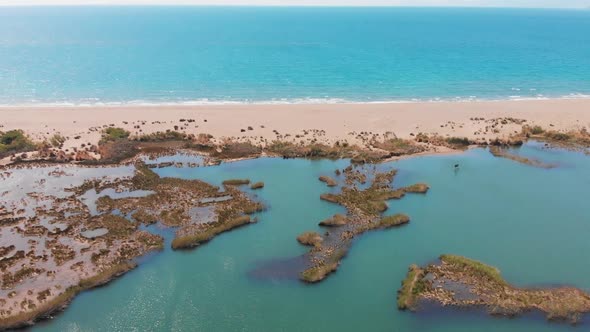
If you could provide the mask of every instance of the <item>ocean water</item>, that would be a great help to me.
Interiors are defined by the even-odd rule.
[[[590,159],[581,153],[544,149],[542,144],[529,143],[516,152],[548,162],[557,163],[559,167],[551,169],[534,168],[505,159],[495,158],[484,149],[475,149],[459,155],[419,157],[382,165],[400,169],[393,185],[402,186],[423,181],[431,185],[428,195],[410,195],[399,201],[391,201],[388,213],[408,213],[413,221],[403,228],[369,233],[359,238],[337,272],[318,285],[307,285],[295,280],[252,278],[251,271],[264,262],[298,256],[306,251],[294,238],[303,231],[320,229],[316,223],[343,209],[319,199],[320,194],[330,189],[317,180],[319,176],[347,166],[348,161],[319,161],[266,158],[223,164],[217,167],[155,169],[160,175],[201,179],[218,184],[226,178],[248,178],[267,183],[264,189],[253,192],[270,207],[259,215],[259,223],[229,232],[194,250],[174,252],[168,247],[162,252],[145,258],[138,268],[104,287],[81,293],[63,313],[34,327],[36,331],[430,331],[445,332],[468,331],[586,331],[590,325],[587,317],[580,326],[546,322],[538,313],[512,319],[491,317],[476,311],[434,310],[421,313],[399,312],[396,307],[396,292],[411,263],[427,264],[443,253],[464,255],[498,267],[509,282],[521,286],[573,285],[590,291],[590,265],[586,263],[590,236],[590,209],[586,198],[590,196]],[[460,171],[453,171],[455,163],[460,163]],[[172,234],[166,233],[168,245]]]
[[[56,8],[0,7],[0,105],[30,104],[181,103],[255,103],[374,102],[420,100],[559,98],[577,98],[590,96],[590,10],[391,8],[323,8],[125,7],[60,7]]]

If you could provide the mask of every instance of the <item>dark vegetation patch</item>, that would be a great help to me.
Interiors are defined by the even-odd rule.
[[[542,288],[521,288],[513,286],[503,279],[498,269],[475,260],[460,256],[452,255],[442,255],[439,262],[428,265],[423,268],[411,266],[401,288],[398,292],[398,309],[420,310],[420,301],[427,300],[445,306],[484,308],[489,314],[512,317],[531,311],[539,311],[546,315],[547,319],[575,323],[579,321],[581,315],[590,312],[590,295],[576,288],[570,287]]]
[[[0,131],[0,158],[4,158],[13,154],[27,152],[36,150],[36,145],[26,136],[22,130],[9,130],[11,131],[4,132]]]
[[[63,144],[65,143],[66,139],[65,137],[57,133],[53,135],[53,136],[49,138],[48,142],[55,148],[62,148]]]
[[[214,237],[224,232],[255,222],[248,215],[244,215],[222,222],[209,225],[192,234],[184,236],[177,236],[172,242],[172,249],[185,249],[197,246],[201,244],[209,241]]]
[[[177,141],[182,141],[191,138],[187,134],[181,133],[176,131],[168,130],[166,131],[158,131],[153,133],[140,135],[141,136],[134,137],[134,140],[141,142],[154,142]]]
[[[347,224],[348,223],[348,219],[345,215],[339,214],[335,214],[335,215],[329,218],[324,220],[319,223],[320,226],[329,227],[334,227],[343,226]]]
[[[224,181],[226,188],[224,192],[220,192],[219,188],[198,180],[187,180],[176,178],[161,178],[144,164],[138,161],[134,177],[129,180],[123,180],[119,183],[110,185],[126,186],[131,190],[150,190],[156,193],[143,197],[134,197],[112,200],[108,200],[109,211],[117,209],[123,213],[132,213],[132,217],[140,223],[149,224],[159,221],[165,226],[177,227],[176,237],[173,243],[173,249],[192,247],[208,241],[218,234],[253,222],[249,215],[263,210],[263,205],[250,199],[247,195],[233,186],[248,184],[249,180],[236,179]],[[137,227],[137,223],[123,222],[124,218],[112,215],[108,217],[99,216],[94,228],[106,228],[110,230],[107,236],[125,236],[126,232],[132,232]],[[213,204],[214,221],[204,223],[199,220],[195,220],[191,212],[193,208],[212,205]],[[208,198],[231,196],[231,199],[217,202],[200,203]],[[86,190],[94,184],[85,185]]]
[[[408,223],[410,219],[407,215],[399,214],[388,216],[381,216],[388,208],[386,201],[392,199],[400,199],[407,193],[425,193],[429,190],[426,184],[416,184],[405,188],[393,189],[391,185],[397,170],[392,170],[385,172],[374,172],[371,185],[363,189],[359,188],[356,184],[363,183],[365,179],[358,176],[352,167],[344,170],[347,180],[347,185],[341,188],[340,193],[327,193],[320,196],[322,200],[341,205],[347,209],[347,215],[336,215],[319,223],[332,228],[323,237],[316,233],[304,233],[298,239],[301,243],[313,246],[306,256],[309,261],[309,267],[300,273],[300,279],[306,282],[313,283],[321,281],[331,273],[337,270],[341,260],[346,254],[352,244],[353,239],[366,232],[379,229],[386,229],[403,225]]]
[[[321,235],[316,232],[304,232],[297,237],[297,241],[301,244],[307,246],[316,246],[320,245],[323,240],[321,236]]]
[[[325,184],[329,187],[332,187],[337,186],[337,181],[332,178],[328,176],[320,176],[319,179],[322,182],[327,183]]]
[[[77,294],[85,290],[100,286],[125,273],[134,268],[137,264],[129,262],[125,262],[102,270],[94,276],[82,280],[75,286],[71,286],[61,293],[38,306],[34,306],[28,311],[21,312],[17,314],[0,319],[0,329],[13,329],[26,327],[32,324],[37,320],[48,316],[63,309]]]
[[[102,135],[102,139],[101,139],[103,142],[114,141],[127,138],[130,136],[130,132],[124,129],[116,127],[109,127],[104,130]]]
[[[578,130],[562,131],[558,131],[551,129],[546,129],[539,126],[523,126],[520,136],[524,139],[533,139],[546,142],[559,147],[578,149],[586,149],[590,148],[590,134],[586,128],[582,128]]]
[[[519,163],[535,167],[544,168],[548,169],[556,166],[550,164],[544,163],[538,160],[528,158],[512,153],[507,149],[503,147],[497,146],[489,146],[489,150],[492,155],[496,157],[503,158],[515,161]]]
[[[225,186],[233,186],[246,185],[250,184],[250,180],[248,179],[227,179],[229,180],[225,180],[221,183]]]
[[[331,146],[322,143],[300,144],[296,144],[291,142],[275,140],[264,149],[269,153],[280,156],[284,158],[300,158],[323,159],[338,159],[349,158],[355,163],[373,163],[387,158],[388,154],[381,152],[367,150],[359,147],[346,144],[335,144]]]
[[[262,148],[254,145],[248,142],[228,142],[214,149],[210,152],[210,156],[215,158],[224,159],[235,159],[250,158],[259,157],[262,152]]]
[[[425,148],[423,146],[419,145],[414,141],[397,138],[390,138],[384,140],[380,142],[374,142],[372,145],[380,149],[390,152],[392,156],[396,156],[409,155],[420,153],[425,151]]]

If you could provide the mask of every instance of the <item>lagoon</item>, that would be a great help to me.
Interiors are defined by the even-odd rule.
[[[311,286],[294,279],[265,278],[251,271],[272,260],[294,258],[308,251],[294,239],[305,230],[320,231],[317,222],[344,211],[341,207],[319,200],[319,194],[332,190],[316,179],[321,175],[334,175],[334,169],[348,167],[348,161],[263,158],[223,164],[213,167],[181,168],[171,167],[154,169],[160,175],[203,180],[217,185],[229,178],[249,178],[253,181],[265,181],[264,189],[249,192],[266,203],[268,210],[257,214],[259,223],[220,235],[207,244],[190,251],[174,252],[170,249],[171,233],[164,232],[167,241],[164,251],[144,257],[139,267],[104,287],[80,294],[65,311],[49,321],[39,323],[32,329],[45,331],[184,330],[211,331],[320,331],[327,330],[418,331],[562,331],[583,329],[590,321],[584,319],[582,327],[546,322],[540,315],[532,314],[516,319],[494,318],[478,312],[430,309],[420,313],[401,312],[396,309],[396,293],[410,263],[426,264],[444,253],[458,254],[480,260],[499,268],[508,281],[518,286],[572,285],[586,290],[590,289],[590,266],[583,263],[590,245],[587,240],[590,235],[590,207],[586,204],[590,193],[590,158],[579,152],[545,148],[543,144],[532,142],[516,151],[524,156],[559,164],[555,169],[537,168],[493,156],[484,149],[473,149],[461,154],[410,158],[377,166],[384,169],[393,167],[399,169],[393,186],[402,186],[424,181],[432,187],[426,196],[408,196],[402,200],[389,202],[388,214],[407,213],[411,218],[410,224],[402,228],[365,234],[356,241],[338,271],[322,282]]]

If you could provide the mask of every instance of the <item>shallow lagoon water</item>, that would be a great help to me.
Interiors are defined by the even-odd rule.
[[[432,310],[421,313],[399,312],[396,308],[396,293],[410,263],[426,264],[443,253],[461,254],[497,266],[508,281],[520,286],[567,284],[590,290],[590,265],[585,263],[590,243],[590,208],[587,203],[590,192],[590,158],[580,153],[557,150],[544,150],[530,143],[520,151],[547,162],[559,154],[560,167],[552,169],[536,168],[493,156],[483,149],[472,150],[460,155],[434,156],[406,159],[378,167],[394,167],[400,169],[393,185],[401,186],[417,182],[428,182],[432,189],[426,196],[410,195],[399,201],[390,201],[388,213],[405,212],[413,221],[405,227],[366,234],[356,241],[336,274],[319,284],[311,286],[289,279],[263,279],[251,276],[250,272],[262,262],[296,257],[307,250],[296,242],[295,237],[305,230],[319,230],[316,223],[344,209],[318,199],[321,193],[332,190],[316,179],[320,174],[333,175],[334,169],[348,166],[346,160],[334,161],[287,160],[268,158],[229,163],[216,167],[156,169],[159,175],[201,179],[218,185],[227,178],[249,178],[253,181],[265,181],[265,189],[251,192],[269,205],[268,211],[258,214],[260,222],[222,235],[205,245],[192,251],[174,252],[168,249],[147,259],[136,269],[105,287],[83,293],[75,299],[67,310],[51,321],[37,325],[34,329],[55,331],[180,330],[211,331],[355,331],[359,330],[388,331],[579,331],[589,328],[590,320],[576,327],[565,324],[548,323],[538,314],[515,319],[494,318],[474,311]],[[457,163],[461,166],[456,172],[452,166]]]
[[[101,191],[102,192],[97,192],[96,189],[91,189],[87,191],[81,196],[81,200],[86,204],[90,211],[90,214],[94,216],[100,214],[98,210],[97,203],[99,198],[108,196],[113,199],[117,199],[139,197],[144,197],[150,195],[154,193],[153,191],[144,190],[140,190],[130,191],[128,190],[118,191],[112,188],[108,188]]]

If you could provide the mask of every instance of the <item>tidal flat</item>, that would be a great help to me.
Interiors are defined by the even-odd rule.
[[[451,252],[489,263],[502,271],[502,276],[518,287],[573,286],[586,290],[590,285],[585,277],[590,271],[583,262],[590,232],[589,210],[585,202],[590,192],[590,159],[583,153],[548,147],[541,143],[529,142],[509,152],[557,166],[552,168],[534,167],[511,159],[495,157],[483,148],[472,149],[460,154],[416,157],[385,163],[356,166],[354,179],[359,190],[371,188],[373,175],[395,171],[391,189],[410,188],[417,183],[427,183],[430,189],[426,195],[409,195],[399,200],[387,200],[383,216],[408,215],[412,222],[400,228],[370,232],[355,239],[336,273],[312,286],[300,281],[297,274],[307,262],[301,260],[310,249],[297,243],[296,237],[306,231],[324,232],[335,230],[317,224],[338,214],[347,216],[346,207],[319,199],[322,194],[341,195],[346,184],[345,173],[336,176],[335,170],[345,170],[351,165],[348,160],[323,160],[263,158],[227,163],[209,167],[192,167],[174,164],[174,157],[168,157],[173,164],[147,169],[167,181],[201,181],[209,186],[226,188],[217,194],[195,199],[197,205],[222,203],[233,189],[244,194],[244,198],[263,204],[267,209],[253,213],[258,223],[215,236],[214,240],[193,250],[172,251],[174,232],[161,223],[146,222],[138,229],[161,237],[161,250],[140,258],[137,267],[103,287],[83,292],[73,299],[68,308],[32,328],[39,330],[121,330],[135,328],[150,330],[171,329],[234,330],[358,330],[369,324],[376,330],[404,330],[453,331],[459,328],[484,328],[491,331],[548,331],[577,329],[567,324],[555,324],[533,314],[509,321],[448,308],[413,313],[397,311],[396,292],[410,264],[426,265],[443,252]],[[97,210],[123,216],[132,212],[128,208],[146,197],[120,198],[129,202],[117,206],[108,201],[97,204]],[[224,186],[223,182],[232,179],[249,179],[253,182],[264,181],[264,189],[253,190],[248,185]],[[130,184],[137,166],[114,168]],[[326,175],[333,177],[340,186],[329,187],[317,179]],[[104,170],[111,168],[61,165],[52,168]],[[14,182],[14,188],[27,188],[27,178]],[[290,269],[297,273],[282,273],[268,269]],[[103,221],[95,229],[109,228],[109,221]],[[589,324],[583,316],[578,323]],[[5,180],[12,178],[3,172]]]

